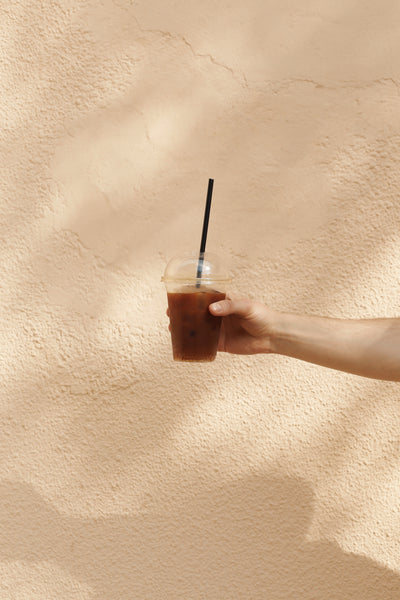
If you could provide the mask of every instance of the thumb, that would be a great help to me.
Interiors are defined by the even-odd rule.
[[[234,314],[245,318],[250,316],[252,311],[252,304],[251,300],[245,298],[243,299],[238,299],[234,300],[228,298],[221,301],[214,303],[210,304],[209,309],[211,313],[217,316],[225,316]]]

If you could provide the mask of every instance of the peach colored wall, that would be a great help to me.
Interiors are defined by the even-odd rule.
[[[400,385],[366,380],[276,356],[236,357],[221,355],[211,365],[185,365],[172,362],[161,273],[174,251],[197,249],[208,177],[216,178],[208,248],[228,257],[235,280],[234,289],[285,310],[350,317],[399,316],[400,224],[400,3],[393,1],[359,0],[211,2],[144,0],[76,0],[45,2],[22,0],[0,4],[1,291],[0,350],[0,598],[7,600],[400,600]]]

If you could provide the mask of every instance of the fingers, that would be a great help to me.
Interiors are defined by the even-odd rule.
[[[216,316],[225,316],[233,314],[237,315],[244,318],[251,316],[252,310],[252,301],[246,298],[241,299],[225,299],[221,301],[211,304],[209,307],[210,312]]]
[[[209,305],[209,309],[211,313],[217,316],[225,316],[233,314],[243,317],[247,317],[251,316],[253,306],[253,302],[247,298],[237,299],[231,299],[227,298],[223,300]],[[169,317],[171,315],[168,307],[165,314]]]

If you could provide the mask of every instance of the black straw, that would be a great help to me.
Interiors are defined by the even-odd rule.
[[[197,271],[197,279],[201,279],[202,273],[203,263],[205,250],[207,237],[208,227],[210,212],[212,196],[213,189],[214,179],[209,179],[208,186],[207,194],[202,233]],[[200,287],[200,283],[199,280],[196,284],[196,287]]]

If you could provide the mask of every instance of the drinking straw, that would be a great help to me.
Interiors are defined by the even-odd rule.
[[[203,224],[199,256],[196,279],[200,280],[202,276],[203,263],[206,244],[210,211],[211,205],[212,195],[213,189],[214,179],[209,179],[208,186],[206,202]],[[196,287],[200,287],[200,281],[197,281]]]

